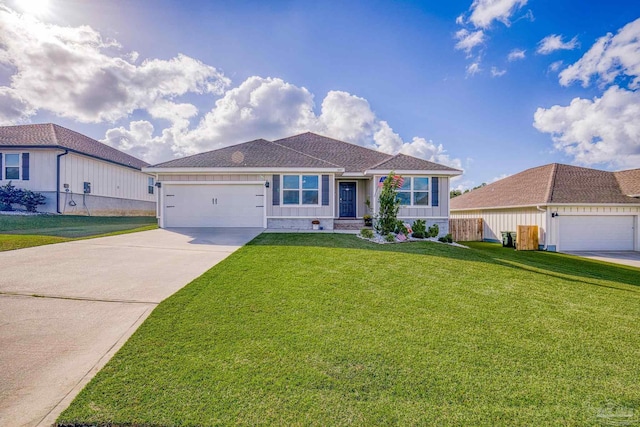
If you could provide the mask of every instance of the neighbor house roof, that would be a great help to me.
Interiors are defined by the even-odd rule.
[[[342,169],[348,173],[362,173],[368,170],[421,170],[440,171],[458,174],[459,170],[405,155],[394,156],[353,144],[308,132],[302,134],[273,141],[260,139],[182,158],[155,165],[151,168],[230,168],[234,167],[275,168],[325,168]]]
[[[451,199],[451,210],[486,209],[508,207],[574,203],[579,204],[640,204],[640,199],[629,197],[621,188],[614,172],[610,172],[555,163],[529,169]]]
[[[0,127],[0,147],[21,148],[28,148],[32,147],[65,149],[129,167],[140,169],[149,164],[98,141],[76,132],[55,124],[47,124],[35,124]]]
[[[625,171],[613,172],[618,182],[623,193],[629,196],[640,197],[640,168]]]

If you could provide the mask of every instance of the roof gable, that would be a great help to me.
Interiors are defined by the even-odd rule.
[[[398,154],[391,157],[391,158],[369,168],[369,169],[380,170],[422,170],[445,171],[453,172],[452,171],[460,172],[459,170],[436,163],[403,154]]]
[[[0,127],[0,147],[49,147],[67,149],[104,160],[137,169],[150,165],[139,159],[91,138],[58,125],[49,123],[47,124],[35,124]]]

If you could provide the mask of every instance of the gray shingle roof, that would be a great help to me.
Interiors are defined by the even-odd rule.
[[[290,167],[313,168],[338,168],[339,166],[296,151],[281,145],[262,139],[243,143],[161,163],[153,167],[214,167],[219,168],[242,167]]]
[[[622,191],[614,173],[610,172],[561,164],[550,164],[526,170],[452,199],[450,205],[452,210],[541,205],[557,203],[591,203],[640,204],[640,200],[629,197]]]
[[[459,171],[459,170],[446,166],[425,160],[403,154],[397,154],[389,159],[368,169],[385,170],[424,170]]]
[[[0,147],[44,147],[68,149],[76,152],[137,169],[150,165],[149,164],[132,156],[91,138],[58,125],[49,123],[47,124],[35,124],[0,127]]]
[[[636,196],[640,195],[640,169],[633,169],[624,171],[614,172],[614,174],[624,194],[629,196],[633,195]]]
[[[405,155],[392,156],[381,152],[308,132],[302,134],[273,141],[261,139],[256,140],[161,163],[153,166],[158,168],[187,167],[219,168],[240,167],[272,168],[283,167],[328,168],[340,168],[347,172],[363,172],[369,169],[426,170],[458,171],[448,167]]]

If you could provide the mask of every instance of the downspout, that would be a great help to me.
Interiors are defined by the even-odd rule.
[[[56,160],[57,164],[56,189],[56,197],[57,203],[56,210],[58,214],[62,214],[61,210],[60,209],[60,158],[63,156],[68,154],[69,152],[66,148],[64,152],[65,153],[58,154]]]
[[[546,209],[542,209],[538,204],[536,207],[537,210],[545,213],[545,223],[546,227],[545,232],[545,242],[543,248],[544,251],[547,251],[547,249],[549,238],[549,233],[551,226],[551,224],[549,220],[549,213]]]

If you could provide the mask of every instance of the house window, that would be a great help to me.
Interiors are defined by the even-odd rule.
[[[20,179],[20,154],[5,154],[5,180],[13,180]]]
[[[425,177],[409,177],[405,178],[402,186],[398,189],[397,198],[402,206],[429,206],[429,178]]]
[[[148,194],[154,194],[154,178],[152,177],[148,177]]]
[[[319,175],[283,175],[282,180],[282,197],[283,205],[319,205]]]

